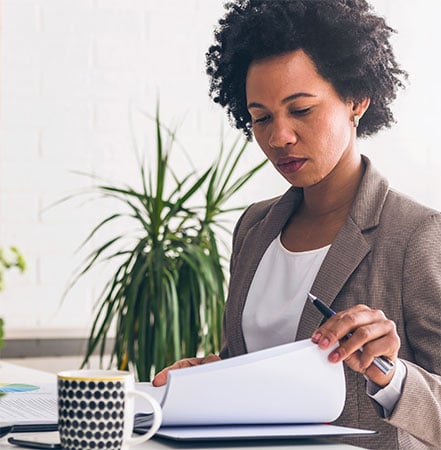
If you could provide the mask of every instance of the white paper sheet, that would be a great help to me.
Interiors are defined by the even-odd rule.
[[[287,424],[283,425],[240,425],[185,427],[169,427],[161,428],[156,435],[163,437],[176,440],[224,440],[245,439],[250,440],[294,438],[302,438],[332,436],[351,435],[374,434],[374,431],[323,424],[303,424],[292,425]]]
[[[342,363],[332,364],[328,362],[327,356],[331,350],[322,351],[308,339],[216,362],[169,372],[168,382],[165,388],[156,388],[148,383],[138,383],[136,388],[149,392],[161,401],[163,409],[163,425],[168,426],[191,425],[250,424],[313,423],[332,422],[341,414],[345,400],[345,381]],[[145,410],[137,403],[137,413]]]
[[[0,398],[0,423],[22,424],[55,423],[58,421],[57,407],[57,402],[56,384],[41,384],[38,389],[30,392],[9,392]]]

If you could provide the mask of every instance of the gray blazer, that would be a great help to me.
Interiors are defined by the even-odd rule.
[[[407,373],[402,394],[391,416],[386,419],[382,418],[382,408],[367,396],[364,377],[346,368],[347,397],[344,410],[337,423],[341,425],[375,430],[380,433],[374,436],[342,439],[342,441],[378,450],[441,448],[441,216],[439,212],[425,207],[390,189],[387,182],[372,166],[367,158],[363,157],[366,170],[349,215],[335,239],[314,281],[312,292],[338,311],[360,303],[383,310],[387,317],[395,322],[401,341],[400,357],[406,366]],[[250,285],[258,265],[267,247],[280,232],[302,200],[302,189],[291,188],[283,196],[254,204],[245,211],[235,228],[230,271],[230,287],[225,311],[223,345],[220,355],[223,359],[247,352],[242,330],[242,314]],[[310,338],[323,317],[307,302],[301,317],[296,340]]]

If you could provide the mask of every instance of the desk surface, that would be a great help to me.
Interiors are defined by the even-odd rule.
[[[317,440],[299,441],[296,443],[293,441],[274,441],[271,443],[251,442],[245,442],[241,443],[237,442],[225,443],[207,443],[203,444],[187,443],[186,444],[169,442],[153,439],[145,443],[129,449],[137,450],[155,450],[178,449],[210,450],[212,449],[235,450],[249,450],[253,449],[264,450],[356,450],[361,448],[339,443],[331,443]],[[0,440],[0,450],[10,450],[22,448],[8,443],[5,437]],[[16,438],[30,439],[37,435],[25,434],[16,434]],[[41,434],[38,436],[41,438]]]
[[[209,449],[222,449],[237,450],[252,449],[267,450],[271,449],[286,450],[290,449],[295,450],[348,450],[361,449],[359,447],[317,439],[299,440],[251,441],[220,442],[190,443],[177,442],[164,439],[153,439],[145,443],[131,448],[142,450],[188,449],[208,450]],[[6,363],[0,361],[0,382],[46,383],[56,382],[56,375],[41,371],[24,367],[18,365]],[[8,444],[6,436],[0,440],[0,449],[11,450],[21,448]],[[43,433],[37,434],[20,433],[15,435],[17,438],[30,439],[37,436],[41,438]],[[49,440],[56,437],[57,433],[45,433]]]

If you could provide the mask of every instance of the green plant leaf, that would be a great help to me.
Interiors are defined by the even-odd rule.
[[[228,201],[245,185],[264,164],[260,163],[244,173],[237,175],[239,163],[248,145],[236,138],[228,152],[223,141],[213,163],[199,175],[193,167],[188,173],[179,176],[172,170],[171,153],[176,140],[176,132],[161,124],[158,104],[155,120],[156,147],[154,164],[149,167],[145,164],[146,157],[138,157],[140,189],[125,185],[119,185],[98,179],[90,193],[99,195],[97,201],[103,198],[113,198],[120,207],[93,227],[83,242],[82,246],[99,238],[105,227],[117,226],[121,219],[131,221],[134,229],[123,231],[119,229],[90,252],[79,267],[69,289],[82,277],[89,273],[99,264],[118,261],[117,267],[102,288],[96,300],[96,308],[83,365],[97,352],[102,359],[109,350],[108,341],[110,333],[114,333],[114,344],[110,350],[110,364],[125,370],[134,367],[140,381],[148,380],[158,370],[180,358],[194,356],[199,352],[219,352],[221,343],[222,321],[226,287],[227,259],[222,253],[229,246],[221,240],[219,230],[231,233],[224,215],[242,208],[227,205]],[[204,205],[199,202],[202,193]]]

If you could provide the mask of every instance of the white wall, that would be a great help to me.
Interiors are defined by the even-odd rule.
[[[169,124],[180,123],[179,138],[200,170],[206,167],[217,150],[221,124],[225,122],[223,113],[207,97],[208,84],[204,71],[204,54],[211,41],[212,30],[223,9],[220,0],[2,0],[1,64],[0,245],[15,244],[25,253],[29,268],[25,275],[7,274],[7,290],[0,294],[0,317],[5,318],[8,337],[87,335],[95,295],[106,274],[105,270],[79,284],[61,305],[61,296],[71,274],[86,253],[74,254],[75,250],[102,215],[109,212],[109,204],[72,202],[46,210],[51,203],[90,184],[86,178],[70,173],[79,170],[122,181],[133,181],[135,163],[130,127],[134,128],[135,140],[141,149],[152,148],[149,125],[141,111],[153,112],[159,94],[163,119]],[[397,125],[372,139],[360,142],[360,147],[390,179],[393,186],[436,208],[441,208],[440,170],[441,166],[437,134],[441,112],[438,107],[441,94],[436,82],[438,71],[437,59],[432,56],[440,39],[441,3],[437,0],[425,0],[423,8],[408,0],[374,0],[377,11],[387,16],[391,25],[400,32],[393,40],[399,59],[410,74],[410,86],[395,105]],[[287,185],[269,166],[250,187],[242,193],[241,204],[281,193]],[[254,163],[261,155],[253,144],[249,149],[248,160]],[[176,167],[181,166],[183,160],[177,148]]]

